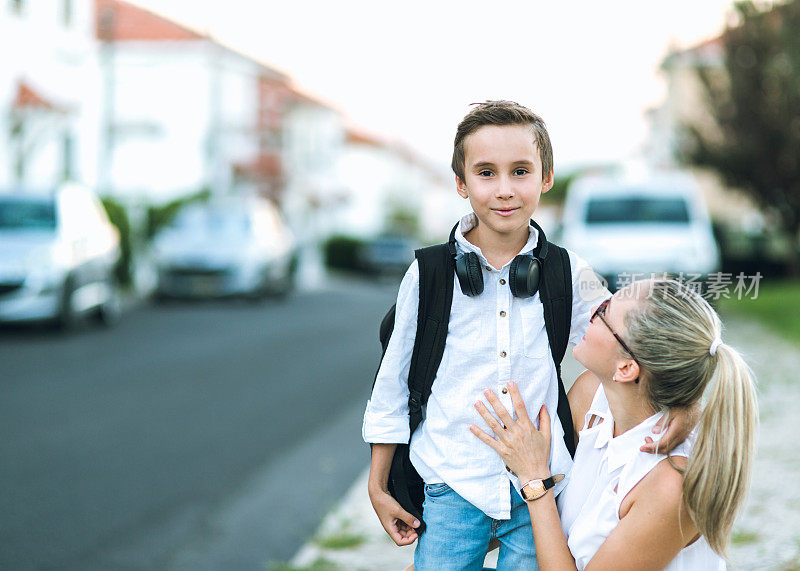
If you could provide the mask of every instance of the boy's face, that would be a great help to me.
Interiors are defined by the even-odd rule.
[[[469,201],[483,228],[481,234],[486,239],[527,236],[529,220],[538,205],[541,194],[551,189],[553,182],[553,172],[548,173],[543,182],[541,160],[530,127],[526,125],[483,126],[465,139],[465,157],[464,180],[456,177],[458,193]]]

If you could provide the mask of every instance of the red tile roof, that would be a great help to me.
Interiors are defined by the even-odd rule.
[[[275,153],[261,153],[254,160],[238,162],[234,164],[234,170],[237,175],[249,178],[253,180],[262,180],[280,177],[283,172],[283,167],[280,155]]]
[[[101,39],[112,39],[117,41],[134,40],[203,40],[206,36],[188,27],[145,9],[121,0],[95,0],[97,37]]]
[[[380,148],[387,147],[388,143],[377,136],[360,128],[348,126],[346,130],[346,142],[352,144],[370,146]]]
[[[64,108],[52,102],[36,90],[23,80],[18,80],[17,89],[12,105],[14,109],[33,108],[37,108],[60,112],[66,112]]]

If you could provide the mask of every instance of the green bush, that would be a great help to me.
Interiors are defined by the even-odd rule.
[[[113,198],[108,197],[100,199],[111,223],[116,227],[119,232],[120,238],[120,246],[121,254],[114,271],[117,282],[120,286],[129,287],[132,283],[132,239],[130,221],[126,210],[124,206]]]
[[[365,245],[365,241],[355,237],[342,235],[334,235],[326,240],[323,246],[325,263],[328,268],[356,272],[364,272],[363,253]]]

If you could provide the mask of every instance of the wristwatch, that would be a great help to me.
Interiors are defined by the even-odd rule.
[[[564,474],[557,474],[544,479],[536,479],[530,480],[521,486],[521,494],[524,500],[529,501],[533,501],[542,497],[559,482],[565,478]]]

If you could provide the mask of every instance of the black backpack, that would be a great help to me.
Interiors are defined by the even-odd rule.
[[[409,422],[411,436],[422,420],[422,408],[426,403],[442,358],[446,341],[454,284],[454,260],[445,243],[416,250],[415,255],[419,269],[419,300],[416,336],[409,371]],[[548,242],[547,247],[540,249],[546,253],[542,261],[542,277],[539,290],[544,309],[545,325],[558,379],[558,415],[564,430],[564,440],[570,454],[574,456],[576,446],[570,409],[561,377],[561,364],[567,347],[571,321],[572,295],[572,281],[569,257],[566,250]],[[397,445],[392,462],[388,482],[389,492],[403,508],[419,520],[418,535],[424,531],[425,525],[422,515],[422,506],[424,499],[424,483],[410,461],[408,443]],[[381,321],[379,336],[384,356],[394,327],[396,306],[393,305]]]

